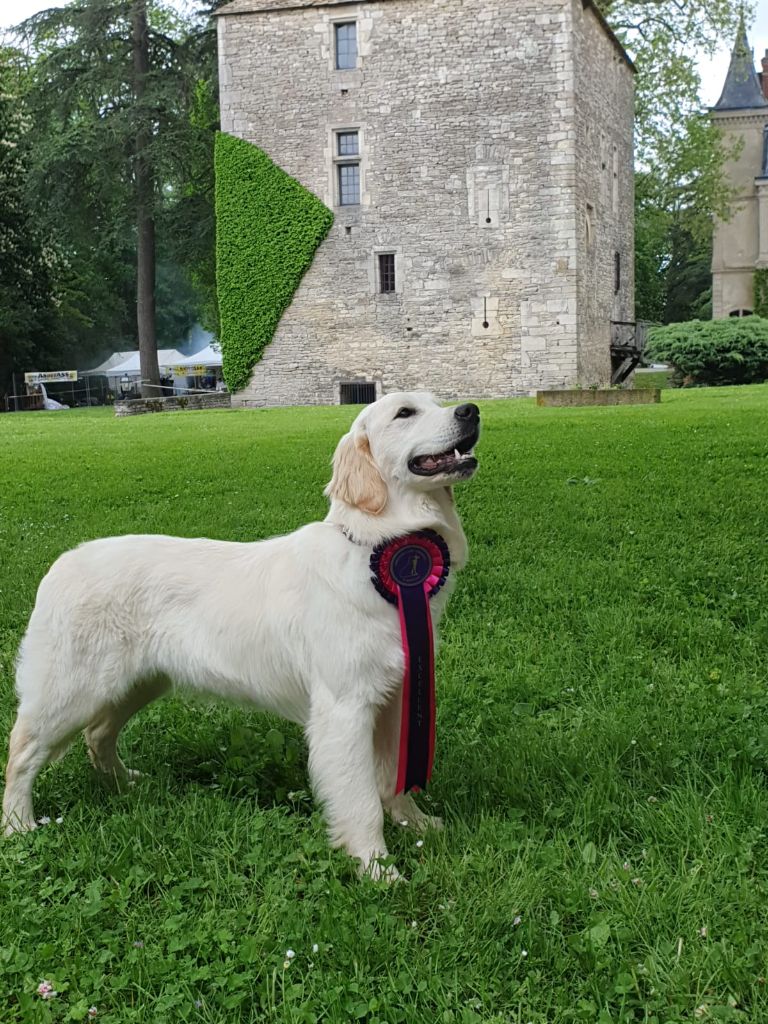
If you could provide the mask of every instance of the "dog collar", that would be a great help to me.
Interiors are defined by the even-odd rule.
[[[374,548],[370,561],[372,583],[381,596],[398,608],[405,665],[403,683],[398,769],[396,794],[424,788],[431,778],[435,743],[435,691],[433,634],[429,601],[444,585],[450,571],[450,551],[442,535],[429,529],[411,533],[380,544]]]
[[[347,539],[352,543],[358,546],[365,547],[370,547],[370,545],[355,538],[351,532],[347,527],[343,525],[339,525],[339,529],[346,539]]]

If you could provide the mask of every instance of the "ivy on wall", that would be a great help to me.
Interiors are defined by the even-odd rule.
[[[230,391],[239,391],[248,384],[253,369],[273,335],[318,247],[328,232],[333,221],[333,214],[320,200],[282,170],[259,148],[243,140],[224,133],[218,133],[215,146],[217,288],[221,328],[221,339],[224,378]]]
[[[768,319],[768,269],[757,269],[754,273],[754,313],[758,316]]]

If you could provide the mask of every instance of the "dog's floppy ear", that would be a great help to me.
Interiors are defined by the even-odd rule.
[[[384,510],[388,499],[387,487],[373,459],[367,435],[363,431],[345,435],[338,444],[333,460],[333,476],[324,493],[332,499],[337,499],[373,515],[378,515]]]

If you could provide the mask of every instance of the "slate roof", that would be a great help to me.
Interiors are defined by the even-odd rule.
[[[764,97],[754,64],[753,51],[749,45],[743,15],[732,53],[728,72],[721,96],[713,110],[730,110],[768,107],[768,100]]]

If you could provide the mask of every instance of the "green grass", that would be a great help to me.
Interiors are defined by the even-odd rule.
[[[321,819],[309,796],[303,743],[296,729],[241,708],[170,701],[153,706],[129,725],[122,742],[129,763],[152,774],[127,795],[114,795],[94,778],[81,744],[40,776],[36,813],[64,820],[0,845],[0,1022],[83,1021],[91,1004],[106,1022],[322,1022],[501,1024],[640,1021],[670,1024],[699,1020],[768,1021],[768,777],[768,510],[768,386],[665,393],[661,406],[571,410],[536,409],[530,401],[484,403],[480,474],[458,494],[473,554],[446,615],[438,670],[438,744],[431,807],[446,817],[447,829],[417,847],[414,835],[389,830],[390,849],[411,882],[387,888],[356,880],[353,864],[327,849]],[[0,743],[13,717],[12,663],[40,579],[57,554],[87,538],[137,530],[249,540],[288,530],[322,514],[330,453],[352,409],[196,412],[115,421],[105,410],[0,416]],[[61,994],[45,1004],[34,992],[45,977]]]
[[[652,372],[636,372],[633,378],[632,387],[636,389],[659,388],[666,389],[670,387],[670,380],[673,370],[661,370]]]

